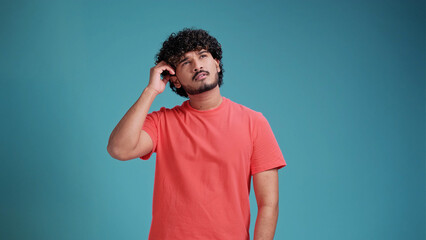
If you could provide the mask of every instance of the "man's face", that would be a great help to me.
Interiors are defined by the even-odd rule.
[[[204,49],[197,51],[191,51],[186,53],[180,60],[176,65],[176,75],[177,79],[173,82],[176,88],[182,87],[188,95],[195,95],[215,88],[218,84],[219,77],[218,72],[220,73],[219,60],[214,59],[210,53]]]

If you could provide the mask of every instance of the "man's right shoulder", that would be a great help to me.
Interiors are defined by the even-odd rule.
[[[177,105],[171,108],[163,106],[162,108],[161,106],[159,110],[152,111],[151,113],[158,114],[165,114],[176,113],[183,112],[183,104],[181,105]]]

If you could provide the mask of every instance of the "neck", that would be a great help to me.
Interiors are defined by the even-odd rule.
[[[213,109],[217,107],[222,103],[223,99],[220,93],[219,86],[216,86],[215,88],[205,92],[199,94],[193,95],[189,95],[189,104],[194,108],[201,111]]]

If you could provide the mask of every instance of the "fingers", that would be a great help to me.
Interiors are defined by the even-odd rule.
[[[169,80],[169,75],[166,75],[162,80],[164,84],[168,84],[167,83]]]
[[[165,75],[162,80],[171,81],[173,82],[178,78],[174,75]]]
[[[160,72],[161,73],[166,70],[170,72],[169,73],[172,75],[175,75],[175,72],[173,68],[164,61],[162,61],[156,65],[156,67]]]
[[[170,75],[166,75],[161,79],[164,81],[168,81],[170,77]]]

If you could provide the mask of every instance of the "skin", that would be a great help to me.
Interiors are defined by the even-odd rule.
[[[156,86],[163,91],[168,80],[177,88],[183,88],[188,95],[190,106],[198,110],[207,110],[215,108],[219,106],[223,99],[220,93],[218,82],[219,78],[218,74],[221,70],[219,65],[221,61],[214,59],[210,53],[204,49],[200,50],[187,52],[181,59],[181,62],[178,63],[176,67],[176,71],[169,65],[168,65],[163,61],[158,64],[155,68],[156,78],[159,78],[158,74],[165,70],[169,70],[170,73],[176,76],[165,76],[160,87]],[[206,78],[197,81],[195,78],[199,73],[203,73],[207,74]],[[153,79],[153,83],[161,84],[157,79]]]
[[[255,192],[258,208],[258,212],[254,232],[254,236],[253,240],[273,240],[275,233],[278,218],[279,206],[279,185],[278,170],[276,168],[264,171],[263,171],[253,175],[253,187]]]

